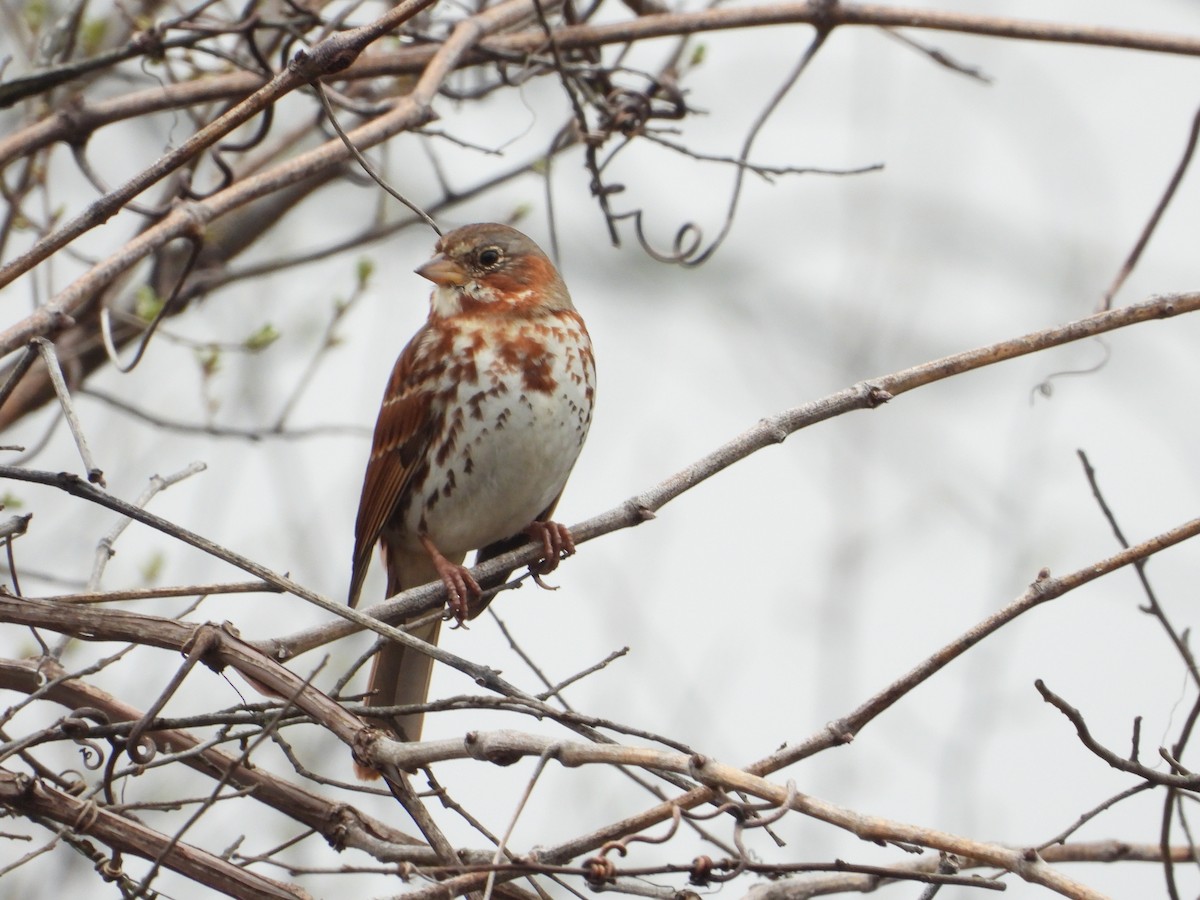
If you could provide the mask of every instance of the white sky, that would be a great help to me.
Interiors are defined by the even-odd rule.
[[[986,86],[945,69],[872,29],[838,30],[762,132],[754,161],[843,168],[883,162],[884,172],[854,177],[784,176],[774,186],[750,177],[732,234],[715,258],[696,271],[651,263],[626,228],[621,249],[610,247],[577,153],[556,162],[554,188],[564,275],[596,341],[600,399],[591,437],[558,511],[567,523],[590,517],[659,482],[757,421],[869,377],[1091,314],[1141,229],[1178,160],[1198,101],[1195,58],[908,32],[993,78]],[[1137,542],[1197,515],[1199,430],[1193,388],[1200,319],[1186,317],[1111,334],[1104,368],[1055,380],[1052,398],[1030,396],[1052,372],[1093,367],[1107,351],[1095,340],[990,368],[803,431],[682,496],[647,525],[589,543],[554,575],[555,594],[527,587],[498,601],[496,610],[550,677],[563,678],[626,645],[631,654],[568,691],[574,708],[667,734],[728,763],[746,763],[816,732],[1024,590],[1042,565],[1061,575],[1116,552],[1074,452],[1085,449],[1127,536]],[[886,817],[1022,846],[1041,842],[1132,781],[1091,756],[1032,686],[1037,677],[1084,712],[1098,740],[1125,753],[1134,716],[1143,716],[1143,760],[1174,739],[1196,695],[1127,570],[1036,610],[960,659],[870,725],[855,742],[773,776],[820,798]],[[113,492],[136,497],[147,479],[204,459],[209,470],[155,499],[153,510],[336,598],[344,595],[367,436],[253,443],[157,433],[85,398],[78,408]],[[334,299],[352,290],[355,254],[215,294],[168,329],[195,338],[238,340],[270,321],[284,336],[267,354],[226,361],[210,387],[221,424],[252,426],[270,421],[319,336]],[[427,285],[410,271],[427,257],[434,238],[417,228],[365,252],[377,266],[370,292],[350,316],[292,424],[371,423],[393,358],[424,316]],[[811,36],[799,26],[702,37],[706,61],[683,81],[698,115],[674,138],[708,154],[735,155],[746,128]],[[613,167],[617,209],[645,208],[648,233],[662,249],[685,220],[718,232],[733,170],[635,145]],[[445,150],[455,184],[465,185],[543,145],[564,114],[558,86],[549,78],[480,111],[440,102],[441,129],[492,146],[511,144],[506,159]],[[563,839],[643,808],[652,800],[615,774],[550,768],[513,835],[518,850]],[[112,517],[47,491],[6,484],[36,516],[17,558],[31,568],[86,578],[95,542]],[[1195,288],[1200,198],[1193,170],[1117,302]],[[1200,16],[1194,3],[943,3],[938,8],[1196,35]],[[134,375],[101,374],[92,383],[166,415],[199,421],[204,406],[191,353],[160,340]],[[229,568],[136,526],[122,538],[104,585],[138,584],[148,559],[163,554],[163,583],[239,579]],[[319,244],[319,234],[354,232],[375,199],[365,188],[322,193],[252,253],[256,259]],[[752,839],[764,859],[901,862],[904,857],[794,815],[775,826],[787,849]],[[502,833],[524,782],[517,772],[458,762],[438,773],[457,798]],[[201,618],[232,621],[251,639],[290,632],[325,618],[293,597],[210,599]],[[1149,574],[1179,628],[1193,627],[1198,548],[1189,544],[1155,558]],[[520,203],[534,207],[522,227],[546,244],[545,195],[531,177],[443,217],[443,225],[505,217]],[[442,642],[532,691],[538,687],[487,617]],[[1156,843],[1161,794],[1129,801],[1076,836]],[[1067,867],[1070,874],[1113,896],[1159,896],[1163,877],[1155,865]],[[558,734],[555,726],[490,713],[429,715],[426,738],[507,726]],[[391,177],[417,199],[435,194],[414,141],[394,141]],[[237,702],[227,684],[205,671],[176,711]],[[328,740],[300,743],[311,766],[349,778],[349,752]],[[79,470],[65,430],[33,465]],[[436,671],[434,697],[473,690],[459,673]],[[112,683],[132,702],[150,702],[162,682]],[[367,646],[362,637],[330,648],[334,673]],[[42,415],[3,441],[32,443],[47,421]],[[702,848],[680,836],[665,856],[684,863]],[[363,897],[397,891],[393,881],[355,881]],[[451,840],[481,847],[479,838],[445,815]],[[92,253],[118,244],[103,228],[87,238]],[[401,822],[393,800],[379,798],[371,812]],[[1009,878],[1007,898],[1047,894]],[[312,838],[295,859],[331,860]],[[626,862],[662,860],[663,849],[640,847]],[[661,41],[635,58],[650,68],[667,48]],[[10,635],[4,653],[30,652],[25,635]],[[1195,896],[1200,879],[1181,868],[1182,894]],[[161,653],[145,657],[167,674],[178,660]],[[372,573],[363,598],[382,595],[382,573]],[[304,881],[317,897],[335,882]],[[50,896],[26,880],[21,896]]]

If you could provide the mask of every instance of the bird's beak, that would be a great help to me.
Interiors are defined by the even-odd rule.
[[[417,274],[439,285],[446,286],[461,286],[469,280],[467,274],[459,264],[439,254],[415,270]]]

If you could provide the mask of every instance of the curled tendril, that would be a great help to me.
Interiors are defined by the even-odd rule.
[[[768,804],[748,807],[753,810],[764,809],[770,809],[774,810],[767,816],[756,816],[746,819],[742,825],[745,829],[756,828],[765,828],[777,822],[790,812],[796,800],[797,790],[794,780],[789,779],[786,785],[787,794],[782,804]]]
[[[688,267],[698,266],[709,258],[719,245],[721,237],[705,250],[701,251],[703,240],[703,231],[696,223],[686,222],[676,231],[672,244],[672,249],[669,253],[655,249],[646,236],[643,227],[643,210],[637,210],[614,217],[618,219],[633,218],[635,235],[644,252],[652,258],[661,263],[676,264]]]
[[[746,867],[747,861],[747,857],[742,854],[736,861],[730,860],[725,860],[720,864],[722,869],[727,870],[720,873],[711,870],[707,874],[708,882],[725,883],[733,880],[742,874]]]
[[[99,817],[100,811],[100,807],[93,798],[84,803],[71,827],[75,831],[80,834],[85,834],[91,827]]]
[[[668,829],[663,835],[656,837],[638,834],[632,835],[622,840],[612,841],[607,842],[600,848],[599,857],[606,857],[608,853],[615,850],[623,857],[628,854],[628,845],[634,843],[661,844],[670,840],[677,832],[683,816],[682,810],[677,806],[672,806],[672,820]]]
[[[688,878],[690,884],[701,886],[707,885],[712,879],[715,864],[711,857],[704,855],[694,858]]]
[[[111,719],[104,711],[94,707],[81,707],[72,711],[60,721],[58,726],[61,733],[79,745],[82,763],[86,769],[94,771],[103,766],[106,757],[103,745],[86,737],[93,723],[101,725],[108,725]]]
[[[767,828],[792,810],[797,796],[797,790],[794,780],[789,780],[786,785],[787,795],[781,804],[770,803],[758,806],[747,804],[743,807],[744,815],[737,820],[734,827],[733,841],[739,855],[734,866],[728,871],[720,875],[712,875],[711,880],[719,882],[731,881],[743,872],[750,855],[744,844],[745,830],[753,828]],[[758,816],[758,810],[773,810],[768,816]]]
[[[664,253],[653,248],[645,236],[642,224],[642,210],[637,210],[619,215],[612,214],[605,210],[611,231],[615,232],[614,221],[624,218],[632,218],[637,239],[643,250],[656,261],[695,268],[707,261],[723,243],[731,231],[742,194],[751,151],[757,137],[766,123],[801,76],[824,43],[829,33],[828,29],[819,28],[803,55],[769,100],[752,125],[742,144],[738,160],[738,166],[722,226],[715,238],[702,250],[703,236],[699,227],[691,222],[684,223],[675,234],[672,253]]]
[[[585,879],[591,886],[600,886],[607,882],[615,880],[616,874],[616,866],[608,857],[597,856],[587,859],[582,863],[582,867],[585,871]]]
[[[135,741],[127,743],[124,749],[130,760],[139,765],[145,765],[155,758],[158,752],[157,745],[151,737],[145,734],[139,734]]]
[[[1097,362],[1090,366],[1082,368],[1056,371],[1050,374],[1030,390],[1030,403],[1031,407],[1039,395],[1048,399],[1052,397],[1054,388],[1053,381],[1069,376],[1092,374],[1103,369],[1108,365],[1111,355],[1111,346],[1101,338],[1097,337],[1092,339],[1102,348],[1103,355]]]
[[[104,711],[94,707],[81,707],[73,710],[61,719],[58,724],[59,731],[80,746],[80,754],[83,765],[88,770],[95,771],[103,765],[106,757],[103,747],[100,743],[87,737],[93,724],[106,725],[110,724],[110,718]]]
[[[270,132],[274,121],[274,104],[266,106],[258,118],[258,126],[252,136],[240,142],[231,141],[221,143],[209,151],[209,158],[220,174],[220,180],[216,186],[207,191],[197,191],[189,183],[181,188],[181,194],[190,200],[205,200],[230,186],[236,177],[232,167],[223,158],[222,153],[242,153],[254,148],[263,142]]]
[[[94,771],[99,770],[104,764],[106,759],[103,748],[98,742],[88,739],[79,738],[75,741],[80,747],[79,751],[82,763],[87,770]]]
[[[79,770],[71,768],[60,771],[58,774],[63,783],[62,787],[65,792],[73,796],[80,796],[88,789],[88,783],[83,774]]]
[[[107,859],[102,862],[97,863],[96,870],[106,882],[116,882],[126,877],[121,860],[121,854],[115,851],[111,859]]]
[[[628,854],[627,841],[610,841],[601,846],[599,853],[600,857],[606,857],[609,852],[616,851],[622,858]]]
[[[81,707],[73,710],[60,720],[59,727],[64,735],[74,739],[83,737],[91,727],[87,720],[100,725],[109,725],[111,720],[107,713],[100,709],[93,707]]]
[[[681,120],[693,111],[686,104],[683,93],[672,79],[637,72],[649,84],[643,89],[611,85],[606,73],[591,73],[604,96],[592,101],[600,116],[599,128],[603,138],[617,132],[629,137],[643,133],[652,119]]]
[[[692,810],[682,813],[689,821],[703,821],[716,818],[726,814],[732,815],[739,819],[744,817],[745,804],[728,801],[706,811]]]

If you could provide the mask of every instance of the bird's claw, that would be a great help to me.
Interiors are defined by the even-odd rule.
[[[545,590],[556,591],[560,588],[556,585],[552,585],[544,581],[540,573],[532,566],[530,566],[530,574],[534,582],[541,588]]]
[[[447,607],[459,627],[463,627],[468,615],[472,602],[481,599],[482,589],[467,569],[459,565],[452,564],[439,572],[447,591]]]
[[[444,556],[427,536],[421,535],[421,541],[432,562],[439,577],[447,591],[447,607],[460,628],[469,616],[471,604],[482,598],[482,589],[466,567],[450,561]]]
[[[572,534],[567,526],[551,521],[534,521],[525,530],[526,534],[535,541],[541,541],[544,558],[540,562],[530,565],[529,570],[535,582],[542,588],[552,590],[558,589],[544,582],[541,577],[554,571],[561,560],[574,554],[576,550]]]

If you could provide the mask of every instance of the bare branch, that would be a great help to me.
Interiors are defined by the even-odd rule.
[[[767,418],[663,482],[604,513],[570,527],[577,543],[582,543],[615,530],[636,526],[648,521],[667,503],[719,472],[766,447],[781,443],[795,432],[851,411],[875,408],[901,394],[973,370],[1139,323],[1200,310],[1200,294],[1169,295],[943,358],[863,382],[826,397]],[[387,621],[404,621],[444,603],[444,588],[438,583],[404,591],[385,602],[365,608],[363,612]],[[348,623],[331,623],[264,644],[274,658],[285,659],[358,630]],[[482,583],[498,574],[538,561],[540,548],[530,544],[471,569],[472,575]],[[22,478],[23,470],[0,467],[0,477]]]
[[[399,4],[371,24],[352,31],[334,34],[309,50],[300,52],[292,63],[266,85],[165,155],[155,164],[93,204],[84,212],[16,258],[0,267],[0,289],[90,229],[103,222],[126,203],[169,174],[197,154],[257,115],[282,96],[316,77],[343,69],[370,43],[391,31],[431,4],[434,0],[403,0]],[[46,315],[53,318],[54,310],[48,310]],[[101,283],[107,283],[109,278],[100,278]]]
[[[161,853],[164,865],[218,891],[248,898],[303,898],[309,896],[297,887],[270,880],[189,845],[178,844],[168,852],[166,836],[135,821],[57,790],[36,779],[0,770],[0,798],[9,809],[54,821],[90,835],[124,853],[150,859]]]
[[[1194,115],[1190,131],[1182,156],[1173,173],[1160,199],[1133,248],[1105,294],[1101,304],[1101,309],[1110,309],[1115,296],[1138,263],[1163,214],[1170,203],[1190,164],[1200,137],[1200,108]]]
[[[591,764],[634,765],[686,774],[712,788],[745,793],[848,830],[864,840],[877,842],[890,841],[935,848],[995,865],[1037,884],[1078,900],[1104,900],[1104,896],[1045,864],[1035,850],[1018,850],[962,838],[947,833],[870,816],[866,816],[770,782],[757,775],[699,755],[688,756],[643,748],[579,744],[510,731],[471,733],[462,742],[439,742],[443,758],[472,758],[506,765],[521,756],[549,757],[570,768]],[[471,874],[455,877],[438,886],[413,892],[413,900],[432,900],[448,889],[455,893],[473,890],[490,877]],[[567,851],[564,845],[542,849],[538,857],[541,862],[551,863],[577,855],[581,848],[572,843]],[[398,752],[392,757],[398,765],[407,758],[403,748],[414,746],[389,742]],[[687,808],[687,798],[680,798],[679,807],[669,804],[672,809]]]
[[[52,344],[43,338],[36,338],[35,342],[55,390],[64,415],[83,462],[87,477],[90,482],[105,486],[103,471],[95,465],[78,417],[75,410]]]

